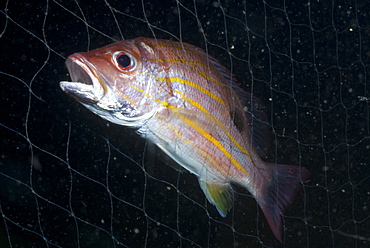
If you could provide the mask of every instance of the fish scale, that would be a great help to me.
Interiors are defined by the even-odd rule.
[[[261,208],[276,238],[282,243],[282,215],[310,174],[306,169],[297,166],[263,162],[261,152],[266,145],[259,137],[264,135],[264,115],[256,98],[238,87],[230,72],[215,59],[199,48],[187,43],[145,38],[120,41],[92,51],[77,53],[68,57],[66,62],[72,81],[60,81],[60,88],[90,110],[101,117],[119,125],[135,127],[141,136],[150,140],[181,166],[197,176],[200,186],[207,198],[223,217],[233,207],[233,194],[231,183],[235,183],[244,187],[253,195]]]

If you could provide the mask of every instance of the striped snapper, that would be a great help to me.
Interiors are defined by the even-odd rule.
[[[245,92],[235,84],[229,71],[216,60],[199,48],[189,44],[157,39],[138,38],[131,40],[125,40],[88,52],[76,53],[68,57],[66,64],[73,82],[61,81],[59,87],[94,113],[109,121],[120,125],[136,127],[140,135],[153,142],[180,165],[198,177],[200,186],[207,198],[224,218],[233,205],[233,193],[231,182],[243,186],[255,197],[277,239],[282,243],[282,215],[310,173],[302,167],[264,162],[261,158],[263,151],[263,129],[255,127],[263,124],[263,114],[256,98]]]

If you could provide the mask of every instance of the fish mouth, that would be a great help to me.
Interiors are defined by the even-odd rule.
[[[76,53],[68,57],[66,61],[66,65],[70,75],[72,82],[64,81],[60,82],[60,86],[63,91],[69,94],[77,100],[82,103],[91,105],[95,104],[101,100],[108,91],[107,84],[105,80],[93,65],[80,54]]]
[[[104,77],[92,63],[85,57],[83,53],[76,53],[67,57],[66,64],[72,81],[61,81],[60,86],[62,90],[74,98],[92,112],[109,121],[116,124],[135,127],[137,126],[141,126],[156,113],[157,109],[155,107],[152,111],[143,114],[138,111],[136,107],[124,98],[116,94],[115,88],[110,85]]]

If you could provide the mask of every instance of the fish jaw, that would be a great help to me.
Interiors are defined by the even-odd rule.
[[[106,80],[90,62],[78,53],[76,53],[68,57],[66,64],[72,80],[71,82],[67,81],[61,81],[60,86],[62,90],[74,98],[91,111],[101,117],[111,122],[119,125],[139,127],[143,125],[144,122],[155,114],[155,110],[142,115],[138,114],[137,108],[114,91],[114,90]]]
[[[72,82],[64,81],[60,82],[60,86],[63,91],[69,94],[73,97],[78,101],[82,103],[89,104],[93,104],[99,102],[106,93],[107,89],[106,84],[103,79],[92,64],[91,64],[79,54],[74,54],[69,56],[66,62],[66,65],[70,74]]]

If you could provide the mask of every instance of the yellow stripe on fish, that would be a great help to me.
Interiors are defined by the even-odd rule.
[[[164,81],[177,82],[181,83],[185,85],[188,85],[195,88],[201,92],[205,94],[211,98],[217,101],[223,105],[227,105],[225,103],[220,97],[206,89],[200,86],[200,85],[189,80],[182,79],[177,77],[169,77],[167,78],[157,78],[158,81]]]
[[[217,84],[222,86],[226,86],[226,85],[218,80],[214,79],[213,77],[209,77],[208,75],[204,73],[199,71],[198,74],[204,78],[209,81],[215,82]],[[231,91],[227,88],[224,88],[229,91]]]
[[[187,47],[183,46],[179,46],[164,44],[150,44],[149,46],[152,48],[156,47],[167,48],[172,48],[180,50],[187,52],[191,52],[196,54],[200,54],[202,55],[204,54],[200,51],[196,49],[194,48],[196,47],[185,46]]]
[[[222,127],[222,129],[226,134],[229,138],[236,146],[238,148],[245,154],[247,155],[250,160],[252,160],[250,155],[248,151],[234,139],[226,127],[222,123],[218,118],[214,117],[213,117],[219,127]],[[184,100],[190,102],[191,104],[199,109],[205,113],[210,114],[201,104],[185,96],[181,91],[175,90],[175,92],[179,94]]]
[[[173,106],[170,106],[167,101],[163,101],[157,98],[154,98],[150,95],[146,93],[144,95],[148,98],[149,98],[155,101],[160,103],[164,106],[168,108],[173,108]],[[132,88],[139,92],[143,93],[144,91],[144,90],[135,86],[131,84],[129,84]],[[136,106],[136,103],[135,104]]]
[[[214,168],[218,169],[221,172],[225,174],[227,173],[227,170],[214,159],[213,160],[212,156],[203,149],[198,148],[200,147],[195,146],[193,142],[189,140],[183,138],[182,134],[180,133],[178,129],[173,126],[169,123],[167,123],[167,125],[175,134],[180,140],[184,141],[188,144],[192,146],[194,148],[201,154],[204,159],[210,162],[210,164],[212,164]],[[188,167],[184,165],[183,165],[181,166]],[[187,168],[190,169],[191,171],[191,168]]]
[[[245,173],[245,174],[249,176],[249,174],[245,169],[244,167],[240,165],[240,164],[227,150],[221,143],[221,142],[216,139],[202,128],[194,122],[187,118],[182,115],[183,114],[177,113],[178,117],[182,119],[185,123],[191,127],[205,138],[215,145],[219,150],[223,152],[223,153],[236,167],[236,168]]]
[[[184,93],[178,90],[176,90],[174,91],[182,97],[180,98],[182,98],[186,101],[190,102],[192,105],[196,107],[200,110],[208,114],[210,114],[209,111],[208,111],[199,103],[195,101],[190,98],[185,96]]]
[[[250,160],[252,160],[250,155],[248,151],[233,138],[229,131],[227,131],[227,129],[218,119],[214,117],[214,120],[217,121],[218,126],[222,126],[225,133],[230,139],[243,153],[247,155]],[[205,113],[210,114],[201,104],[185,96],[181,91],[175,90],[175,92],[179,94],[185,101],[189,101],[192,105],[196,107]],[[154,99],[155,101],[159,102],[164,106],[168,108],[174,108],[171,106],[167,104],[169,103],[165,101],[161,101],[158,99]],[[136,90],[140,92],[144,92],[144,90],[136,87],[130,84],[131,87]],[[153,99],[150,95],[149,94],[145,94],[146,97]],[[188,80],[183,80],[186,81]]]
[[[225,132],[227,135],[231,140],[243,153],[247,155],[250,160],[252,161],[252,159],[248,151],[242,146],[231,136],[230,132]]]
[[[176,58],[172,58],[170,59],[148,59],[151,61],[155,62],[159,62],[166,63],[164,62],[171,63],[181,63],[185,65],[190,65],[194,67],[198,65],[202,66],[203,67],[208,68],[208,66],[200,61],[198,60],[192,60]]]

